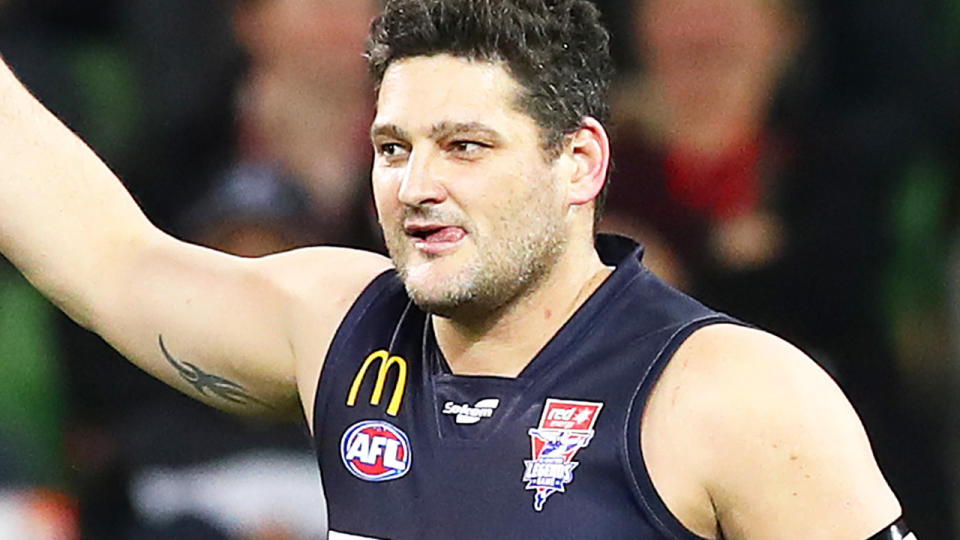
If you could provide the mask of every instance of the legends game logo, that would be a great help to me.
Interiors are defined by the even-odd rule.
[[[588,446],[594,434],[593,428],[603,403],[562,400],[548,398],[546,402],[538,427],[530,429],[533,459],[525,461],[525,469],[523,479],[526,483],[526,489],[536,491],[534,498],[534,509],[541,512],[548,496],[558,492],[565,492],[566,485],[573,481],[573,470],[580,464],[572,460],[579,449]]]

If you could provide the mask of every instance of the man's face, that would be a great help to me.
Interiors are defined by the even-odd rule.
[[[295,71],[301,79],[325,81],[333,78],[343,84],[348,81],[358,88],[364,88],[368,82],[366,63],[361,56],[371,20],[379,13],[378,3],[372,0],[258,0],[241,2],[235,12],[234,27],[238,39],[257,65],[276,71]]]
[[[744,100],[762,102],[762,95],[777,76],[796,36],[785,8],[776,0],[644,0],[638,12],[637,28],[647,70],[663,84],[670,99],[687,107],[698,105],[708,110],[718,106],[718,100],[742,94]]]
[[[515,107],[519,86],[501,65],[439,55],[406,59],[393,63],[384,74],[378,98],[378,110],[371,132],[376,155],[372,175],[376,203],[388,250],[411,296],[420,307],[444,316],[485,316],[537,286],[565,249],[567,235],[564,185],[540,145],[540,132],[534,120]]]

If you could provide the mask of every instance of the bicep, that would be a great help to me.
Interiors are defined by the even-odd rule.
[[[302,302],[309,299],[317,283],[341,294],[325,308],[310,310],[315,339],[321,340],[335,329],[342,314],[337,302],[348,302],[356,286],[335,271],[346,250],[315,250],[257,259],[241,258],[163,237],[140,250],[101,283],[89,323],[90,327],[139,367],[190,396],[230,412],[284,416],[296,416],[298,407],[297,363],[296,342],[307,338],[299,333]]]
[[[726,359],[734,366],[720,371],[719,381],[727,383],[727,390],[717,390],[727,404],[712,433],[713,448],[705,484],[716,509],[718,521],[726,538],[866,538],[900,515],[900,506],[877,466],[866,434],[854,410],[833,380],[802,353],[774,337],[743,329],[743,335],[732,340],[744,339],[741,357]]]

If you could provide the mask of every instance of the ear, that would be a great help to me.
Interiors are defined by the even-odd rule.
[[[583,205],[595,200],[600,193],[606,181],[610,158],[610,147],[608,135],[600,122],[591,117],[585,117],[580,128],[568,137],[565,146],[565,152],[570,168],[570,172],[568,188],[568,202],[572,205]]]

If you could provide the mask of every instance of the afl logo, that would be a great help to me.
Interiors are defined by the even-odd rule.
[[[345,431],[341,441],[341,457],[346,468],[356,477],[373,482],[382,482],[402,477],[409,471],[411,464],[410,444],[407,435],[401,430],[388,422],[380,420],[366,420],[353,425]]]

